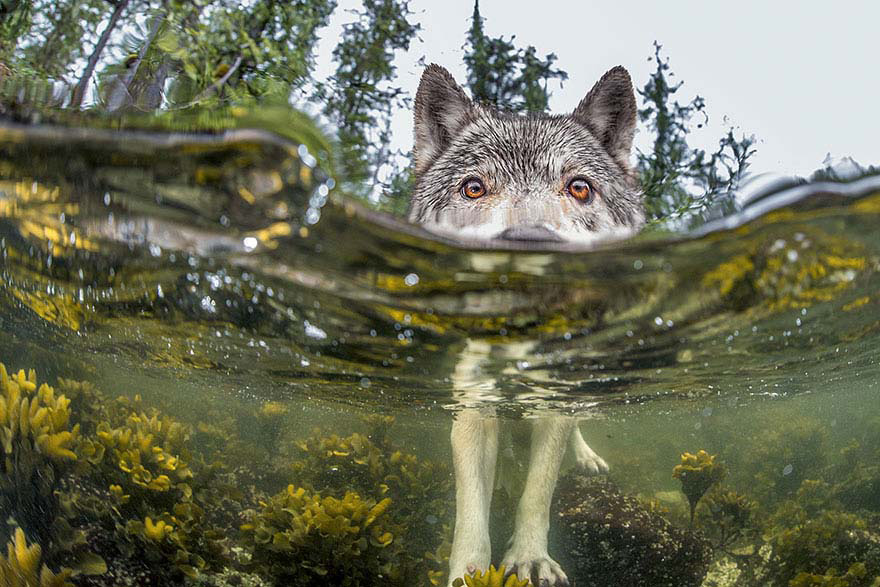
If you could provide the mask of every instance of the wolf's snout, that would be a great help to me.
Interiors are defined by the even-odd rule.
[[[548,242],[560,242],[565,240],[555,232],[541,225],[534,225],[530,226],[515,226],[507,229],[500,233],[497,238],[506,240],[525,241]]]

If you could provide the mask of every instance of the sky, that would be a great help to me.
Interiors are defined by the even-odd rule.
[[[880,164],[880,38],[877,34],[880,12],[879,0],[840,0],[836,2],[744,0],[735,3],[691,0],[623,2],[482,0],[480,6],[488,36],[516,36],[516,46],[534,45],[540,54],[556,53],[556,65],[570,74],[562,89],[554,81],[550,105],[553,112],[571,111],[597,79],[608,69],[619,64],[628,68],[637,87],[644,85],[655,65],[647,60],[653,53],[653,41],[659,41],[677,79],[685,82],[676,97],[684,103],[697,94],[705,98],[710,121],[706,128],[694,133],[690,144],[711,149],[729,125],[759,140],[751,172],[806,175],[821,166],[829,153],[835,160],[848,155],[863,164]],[[473,9],[473,0],[411,0],[412,19],[422,24],[418,40],[396,60],[401,85],[414,97],[423,63],[435,62],[449,69],[461,84],[465,82],[462,47]],[[360,6],[360,0],[339,0],[339,7],[319,46],[316,75],[320,78],[332,73],[331,52],[351,9]],[[408,152],[412,142],[412,113],[402,110],[393,120],[394,146]],[[649,144],[647,133],[640,131],[635,144],[644,148]]]

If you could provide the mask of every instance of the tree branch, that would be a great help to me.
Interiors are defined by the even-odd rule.
[[[143,61],[153,42],[165,17],[164,13],[153,16],[150,33],[139,52],[137,60],[130,66],[126,72],[114,85],[107,103],[107,107],[108,111],[112,112],[117,110],[124,106],[131,97],[129,90],[130,86],[136,75],[142,61]],[[123,0],[125,3],[129,0]]]
[[[111,17],[107,25],[101,35],[89,59],[86,67],[81,78],[74,89],[71,98],[70,106],[77,109],[81,107],[87,87],[97,65],[99,59],[122,13],[128,4],[130,0],[117,0]]]
[[[243,60],[242,54],[239,54],[226,73],[218,80],[199,94],[191,103],[196,103],[208,97],[215,92],[219,92],[220,88],[224,85],[240,66]]]

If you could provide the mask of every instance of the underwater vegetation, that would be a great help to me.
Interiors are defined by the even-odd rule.
[[[35,370],[26,373],[22,370],[9,376],[4,364],[0,363],[0,440],[3,458],[0,480],[0,508],[7,524],[0,526],[0,539],[13,541],[21,563],[25,535],[36,541],[39,557],[57,568],[61,563],[79,573],[101,572],[104,562],[86,549],[84,535],[69,524],[66,514],[67,496],[59,490],[63,481],[81,463],[78,452],[80,440],[80,424],[72,422],[71,400],[44,382],[38,386]],[[21,541],[17,535],[23,531]]]
[[[726,473],[724,466],[715,460],[716,455],[710,455],[703,449],[694,454],[686,452],[681,455],[681,463],[673,468],[673,478],[680,479],[682,490],[689,503],[691,524],[693,524],[696,508],[700,500],[710,488],[724,477]]]
[[[423,459],[397,449],[391,441],[389,430],[394,418],[375,416],[367,420],[367,434],[357,433],[342,437],[335,434],[325,435],[317,429],[308,437],[296,443],[297,460],[291,465],[291,476],[310,490],[341,498],[351,491],[380,500],[390,498],[393,505],[389,510],[389,518],[398,529],[399,539],[405,544],[407,552],[418,556],[405,564],[422,568],[422,575],[426,572],[437,582],[444,571],[451,532],[448,522],[451,517],[453,482],[450,469],[446,464]]]
[[[809,519],[777,534],[772,541],[773,550],[767,565],[766,578],[768,584],[777,587],[816,585],[843,585],[847,587],[871,587],[880,584],[880,536],[876,524],[872,527],[858,516],[842,512],[828,511],[813,519]]]
[[[207,523],[206,511],[215,506],[201,488],[211,477],[211,467],[201,463],[199,480],[190,465],[192,458],[188,443],[190,427],[152,408],[143,407],[140,396],[107,399],[88,383],[60,380],[59,385],[79,407],[83,435],[79,449],[82,458],[89,466],[76,479],[75,487],[65,495],[72,520],[87,526],[91,531],[89,543],[109,562],[109,570],[101,573],[109,584],[114,574],[131,572],[132,568],[144,568],[138,572],[166,582],[177,580],[182,576],[195,577],[199,572],[212,568],[221,568],[228,559],[223,541],[225,533]]]
[[[0,364],[0,466],[0,506],[5,515],[0,534],[7,547],[0,555],[0,585],[16,587],[99,587],[129,584],[224,586],[230,584],[363,587],[375,585],[423,586],[444,584],[451,534],[453,479],[447,466],[399,449],[393,418],[371,416],[355,431],[328,433],[318,429],[303,437],[291,435],[290,410],[281,402],[268,402],[243,415],[230,413],[196,424],[152,406],[138,394],[111,398],[87,382],[59,379],[54,386],[39,381],[34,371],[9,372]],[[551,532],[553,550],[574,585],[776,587],[880,587],[880,425],[832,449],[822,422],[793,417],[783,424],[744,440],[745,445],[722,457],[703,450],[684,454],[673,470],[692,513],[689,525],[683,499],[669,512],[658,501],[625,494],[611,480],[567,474],[558,482]],[[454,581],[468,587],[527,587],[530,582],[494,568]],[[266,435],[242,435],[242,420],[265,423]],[[736,570],[726,578],[706,573],[721,561]]]
[[[660,513],[651,509],[637,498],[622,493],[614,483],[604,478],[569,474],[560,479],[553,511],[559,545],[560,563],[575,585],[615,585],[630,587],[656,587],[674,585],[681,587],[699,586],[707,573],[712,553],[709,543],[697,530],[676,527]]]
[[[5,559],[0,552],[0,584],[4,587],[72,587],[71,583],[67,581],[71,574],[69,568],[54,574],[45,564],[40,565],[42,552],[41,547],[37,544],[28,544],[22,528],[16,528],[13,539],[7,544],[7,553]]]
[[[856,587],[862,585],[869,585],[869,587],[876,587],[880,586],[880,577],[875,578],[870,584],[866,583],[867,573],[865,565],[861,563],[853,563],[845,574],[839,575],[835,574],[833,569],[827,574],[820,575],[806,572],[802,572],[789,582],[789,587]]]
[[[45,383],[38,387],[36,373],[32,370],[27,374],[22,370],[10,376],[4,365],[0,362],[0,445],[2,449],[2,475],[0,479],[0,504],[3,512],[8,512],[33,536],[46,537],[50,532],[50,521],[59,507],[54,491],[57,482],[72,466],[78,457],[73,450],[78,439],[79,427],[70,423],[69,399],[62,395],[56,396],[54,389]],[[0,527],[0,537],[6,537],[4,529]]]
[[[16,552],[24,552],[16,534],[21,531],[35,540],[34,549],[52,566],[56,561],[71,569],[73,580],[79,584],[112,585],[138,568],[143,571],[135,574],[144,580],[169,582],[182,575],[192,576],[220,558],[214,544],[222,534],[204,525],[204,511],[192,488],[193,473],[188,464],[187,427],[153,409],[141,408],[139,398],[109,400],[87,383],[59,379],[57,390],[45,383],[37,386],[36,372],[9,374],[0,363],[0,383],[3,391],[0,409],[3,425],[4,472],[0,497],[11,526],[0,527],[0,534],[14,527]]]
[[[453,582],[453,587],[531,587],[532,583],[528,578],[524,579],[519,579],[515,573],[505,576],[505,568],[503,565],[496,569],[494,565],[490,565],[489,569],[485,571],[477,571],[473,574],[460,578],[456,578]]]
[[[0,530],[10,541],[10,554],[2,571],[17,574],[11,585],[41,586],[147,584],[182,585],[193,579],[209,582],[215,573],[250,571],[272,585],[426,585],[440,582],[448,555],[450,529],[447,523],[452,483],[448,468],[397,449],[390,440],[390,418],[370,418],[367,434],[323,435],[320,430],[296,443],[283,470],[296,483],[275,494],[266,492],[280,473],[259,470],[272,465],[268,459],[246,460],[253,449],[242,449],[234,422],[218,421],[218,426],[194,427],[145,404],[139,394],[109,398],[89,383],[59,378],[56,387],[38,383],[35,371],[9,374],[0,363],[3,466],[0,500],[10,519]],[[255,418],[270,419],[279,430],[287,410],[275,403],[260,408]],[[209,438],[207,453],[193,450],[192,437]],[[245,461],[231,464],[222,459],[224,445],[241,458]],[[267,488],[254,486],[254,479],[270,479]],[[24,536],[34,535],[35,544],[28,544]],[[65,566],[56,576],[48,570]],[[228,530],[240,527],[240,535]]]
[[[298,586],[327,585],[351,586],[376,584],[379,577],[383,578],[382,585],[408,585],[402,575],[404,551],[395,538],[396,528],[386,514],[392,502],[388,497],[376,503],[349,490],[342,499],[316,494],[291,485],[287,489],[266,501],[258,512],[252,513],[250,522],[242,526],[251,555],[249,566],[272,577],[277,584]]]
[[[830,449],[827,431],[821,422],[795,417],[754,439],[755,446],[745,445],[739,450],[751,456],[728,470],[735,473],[705,492],[693,524],[711,540],[717,561],[723,558],[734,562],[738,574],[731,580],[711,585],[790,587],[823,586],[872,587],[880,584],[880,514],[870,490],[879,481],[875,465],[878,445],[870,433],[849,441],[836,453]],[[692,455],[691,466],[708,465],[711,458]],[[733,486],[747,487],[748,494],[739,493]]]
[[[745,496],[727,488],[717,487],[706,496],[704,501],[705,505],[700,516],[701,524],[701,530],[712,540],[714,549],[727,553],[736,544],[746,538],[753,538],[752,534],[757,528],[755,517],[757,504]]]

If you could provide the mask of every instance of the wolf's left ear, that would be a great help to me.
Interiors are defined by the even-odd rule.
[[[423,172],[440,152],[448,146],[452,139],[473,116],[474,105],[448,71],[439,65],[431,64],[423,72],[417,92],[414,109],[414,150],[415,170],[417,174]]]
[[[636,123],[637,107],[632,82],[629,74],[623,66],[617,66],[606,72],[579,104],[573,113],[574,117],[589,128],[612,156],[627,160],[630,154]]]

